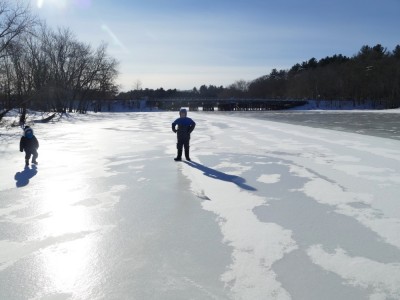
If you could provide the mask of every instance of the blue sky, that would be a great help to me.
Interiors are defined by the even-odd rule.
[[[391,51],[400,41],[400,0],[384,0],[380,1],[358,0],[319,1],[315,0],[283,0],[277,1],[259,0],[77,0],[24,0],[30,3],[35,13],[51,27],[69,27],[80,41],[89,43],[95,48],[103,41],[108,44],[108,53],[120,62],[118,83],[123,91],[133,89],[140,80],[142,88],[189,89],[203,85],[227,86],[238,80],[249,81],[270,73],[272,69],[287,69],[296,64],[314,57],[318,59],[336,54],[351,56],[355,55],[363,45],[373,46],[379,43]]]

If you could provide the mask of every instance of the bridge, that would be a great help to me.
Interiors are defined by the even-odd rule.
[[[221,111],[249,111],[272,110],[282,110],[304,105],[308,102],[304,100],[293,100],[271,99],[227,99],[207,98],[205,99],[167,99],[147,100],[147,106],[154,107],[165,110],[177,110],[181,107],[189,107],[189,110],[196,111],[200,110],[207,111],[212,111],[216,110]]]

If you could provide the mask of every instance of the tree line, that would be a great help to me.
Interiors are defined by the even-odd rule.
[[[368,102],[377,107],[390,108],[400,107],[400,45],[397,45],[393,51],[389,51],[381,45],[372,46],[364,45],[352,58],[337,54],[318,60],[314,58],[296,64],[287,70],[281,70],[273,69],[269,74],[250,81],[240,80],[226,87],[209,85],[202,85],[199,89],[195,88],[189,91],[165,90],[161,88],[156,90],[144,89],[137,89],[124,93],[119,94],[119,99],[133,99],[143,97],[151,99],[174,98],[182,98],[195,99],[204,98],[275,99],[281,99],[290,100],[294,99],[307,100],[352,100],[356,105]]]
[[[112,99],[118,91],[115,81],[118,74],[117,68],[118,62],[107,54],[107,47],[104,43],[95,49],[89,44],[79,41],[70,30],[65,28],[52,29],[32,15],[29,5],[23,5],[21,1],[10,1],[0,0],[0,102],[2,109],[0,113],[0,119],[11,109],[20,108],[23,114],[28,107],[44,111],[55,111],[59,112],[74,111],[85,112],[88,108],[92,99]]]
[[[261,77],[249,83],[247,91],[251,96],[259,97],[336,100],[350,100],[360,103],[369,101],[382,107],[389,108],[400,107],[400,48],[398,44],[393,51],[389,51],[381,45],[378,44],[372,47],[367,45],[362,46],[359,52],[351,58],[341,55],[336,55],[318,60],[314,58],[300,64],[296,64],[289,70],[273,70],[269,75]]]

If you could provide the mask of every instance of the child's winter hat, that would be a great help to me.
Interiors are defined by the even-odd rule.
[[[24,136],[30,139],[33,137],[33,129],[28,126],[27,125],[24,129]]]
[[[181,108],[179,112],[180,113],[182,113],[187,114],[187,110],[185,108]]]

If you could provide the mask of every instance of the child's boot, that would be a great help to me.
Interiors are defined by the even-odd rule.
[[[177,157],[173,159],[176,161],[181,161],[182,151],[182,149],[178,149],[177,153]]]
[[[25,165],[28,166],[29,164],[29,159],[25,159]]]
[[[191,161],[189,153],[189,148],[185,148],[185,156],[187,161]]]
[[[39,163],[35,160],[33,160],[32,163],[36,165]]]

